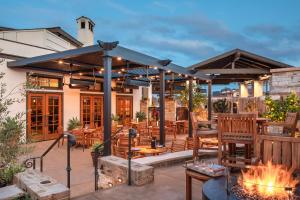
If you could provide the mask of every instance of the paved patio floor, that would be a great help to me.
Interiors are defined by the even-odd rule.
[[[100,190],[100,191],[74,198],[76,200],[101,200],[105,199],[110,200],[131,200],[135,199],[140,200],[158,200],[162,199],[169,200],[181,200],[185,199],[185,173],[184,169],[181,164],[169,167],[157,168],[155,170],[155,178],[154,183],[143,186],[131,186],[123,185],[119,186],[106,190]],[[202,183],[198,181],[193,181],[193,200],[202,200]]]
[[[71,149],[71,198],[83,200],[84,199],[124,199],[122,200],[131,199],[165,199],[180,200],[184,199],[185,191],[185,176],[182,164],[168,167],[156,168],[155,171],[155,181],[151,184],[139,187],[134,186],[130,187],[126,185],[118,186],[108,190],[102,190],[98,192],[94,192],[94,169],[92,165],[92,161],[89,148],[84,151],[79,147]],[[66,144],[63,146],[58,147],[57,144],[48,154],[44,159],[44,173],[54,178],[65,185],[67,184],[66,167]],[[54,141],[45,141],[32,144],[36,146],[30,156],[40,156]],[[194,189],[194,199],[201,199],[201,183],[195,180]],[[186,136],[180,134],[180,138],[185,138]],[[170,142],[170,140],[168,140],[167,147]],[[37,168],[39,168],[39,163],[37,163]]]

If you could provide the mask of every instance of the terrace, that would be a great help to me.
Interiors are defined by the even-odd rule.
[[[108,43],[99,41],[97,45],[41,56],[23,59],[8,63],[8,67],[12,69],[22,69],[60,74],[65,77],[69,75],[69,81],[64,83],[72,90],[89,87],[99,80],[103,81],[103,113],[101,117],[102,123],[99,127],[95,124],[85,124],[81,127],[70,130],[71,136],[64,135],[62,127],[57,126],[53,137],[59,146],[53,145],[43,158],[43,173],[49,175],[70,188],[72,197],[76,199],[117,199],[121,197],[127,199],[139,198],[156,199],[169,198],[176,199],[191,198],[188,193],[193,189],[194,193],[194,199],[202,199],[202,182],[214,180],[214,176],[200,172],[196,169],[216,166],[221,167],[225,176],[225,168],[244,168],[250,165],[257,166],[259,159],[265,164],[269,161],[294,169],[299,168],[300,164],[294,155],[299,155],[299,139],[295,137],[298,114],[288,111],[285,123],[275,124],[270,123],[271,119],[260,116],[266,111],[263,86],[271,74],[271,69],[292,67],[242,50],[232,51],[187,68],[180,67],[174,64],[169,60],[161,60],[118,46],[117,42]],[[124,116],[119,124],[112,122],[112,103],[112,90],[114,82],[122,82],[124,88],[141,87],[152,87],[152,93],[158,93],[159,100],[158,107],[154,107],[146,103],[147,120],[143,122],[130,116],[127,118],[126,110],[132,105],[124,103]],[[116,167],[111,161],[108,165],[104,158],[114,154],[122,162],[132,159],[132,163],[138,163],[143,166],[154,167],[154,173],[152,179],[141,186],[136,186],[139,180],[134,179],[134,186],[127,186],[127,177],[118,175],[108,177],[110,181],[105,182],[106,172]],[[212,90],[213,84],[226,84],[232,82],[240,82],[240,97],[232,95],[226,97],[223,108],[214,110],[220,100],[212,97]],[[176,87],[188,88],[188,101],[185,109],[186,115],[181,121],[176,116],[176,108],[168,112],[167,97],[176,96]],[[193,107],[193,98],[195,91],[193,84],[199,84],[206,85],[207,89],[205,96],[207,102],[202,108]],[[104,147],[96,161],[94,167],[90,151],[86,148],[98,143],[103,143]],[[45,141],[34,144],[36,148],[31,157],[40,156],[54,141]],[[183,169],[182,164],[188,159],[195,159],[191,166]],[[69,152],[68,144],[75,135],[74,148]],[[252,83],[253,97],[249,98],[248,87]],[[137,130],[136,138],[131,139],[130,130]],[[213,199],[208,191],[203,191],[206,199]],[[190,177],[200,180],[191,186]],[[38,158],[30,161],[36,162],[36,168],[40,169]],[[175,116],[173,120],[166,119],[166,114]],[[64,169],[67,161],[67,180]],[[77,106],[67,102],[69,107]],[[117,166],[119,170],[124,171],[121,166]],[[64,156],[69,154],[70,161]],[[276,126],[284,127],[280,131]],[[61,145],[64,138],[65,145]],[[113,182],[120,181],[119,185]]]

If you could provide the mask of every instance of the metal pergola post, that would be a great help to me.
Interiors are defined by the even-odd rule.
[[[109,140],[111,136],[111,110],[111,75],[112,61],[112,57],[108,56],[106,51],[104,51],[103,59],[104,73],[104,79],[103,83],[104,87],[104,141],[108,141],[108,142],[104,144],[104,156],[112,155],[111,154],[111,141]]]
[[[165,122],[165,71],[161,69],[159,70],[160,80],[160,89],[159,96],[160,100],[159,102],[160,108],[159,112],[160,116],[160,145],[165,145],[165,132],[164,128]]]
[[[192,120],[190,116],[190,113],[193,112],[193,78],[189,78],[189,83],[188,87],[189,91],[189,100],[188,107],[189,113],[188,117],[189,121],[189,127],[188,131],[189,129],[188,133],[189,137],[193,137],[192,122]]]
[[[210,81],[212,80],[208,81],[208,95],[207,93],[208,97],[208,101],[207,105],[208,109],[208,120],[209,122],[212,118],[212,81]]]

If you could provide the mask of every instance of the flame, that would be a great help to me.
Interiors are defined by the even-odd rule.
[[[267,165],[263,165],[253,166],[245,172],[242,172],[242,176],[240,177],[239,182],[246,192],[250,194],[258,194],[263,197],[273,197],[275,196],[281,198],[287,198],[290,192],[292,192],[287,189],[294,188],[299,181],[294,180],[292,176],[292,172],[289,171],[281,165],[274,165],[270,162],[268,162]]]

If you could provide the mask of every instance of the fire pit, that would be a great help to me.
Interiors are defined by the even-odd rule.
[[[224,177],[217,179],[212,179],[206,182],[203,186],[203,199],[210,199],[212,200],[217,199],[230,199],[234,200],[241,199],[266,200],[300,200],[300,186],[297,180],[293,177],[291,172],[279,165],[272,165],[270,162],[266,165],[253,166],[243,171],[240,175],[227,178],[229,177]]]

